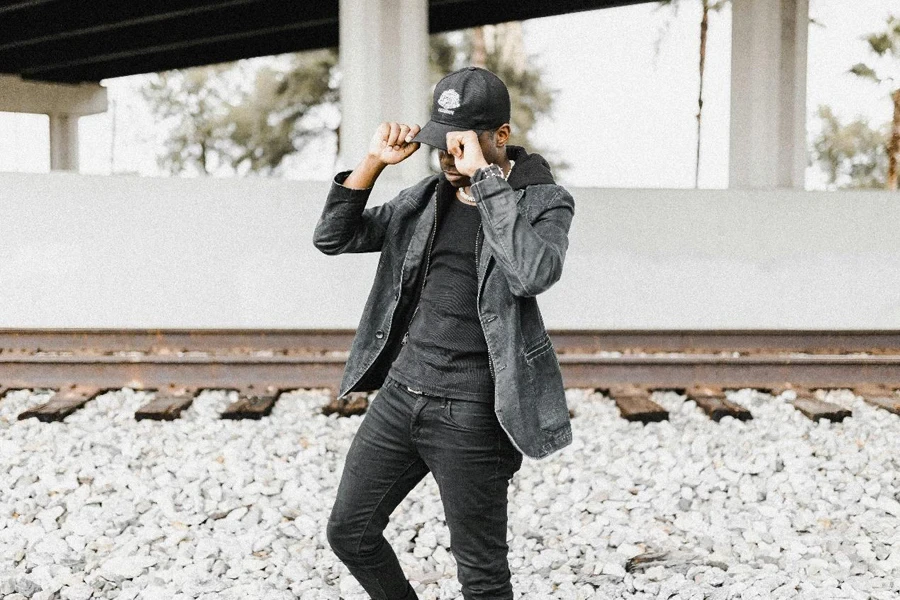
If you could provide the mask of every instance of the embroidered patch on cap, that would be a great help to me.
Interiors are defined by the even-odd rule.
[[[451,88],[443,91],[437,102],[441,107],[437,111],[448,114],[454,114],[454,109],[460,106],[460,97],[457,91]]]

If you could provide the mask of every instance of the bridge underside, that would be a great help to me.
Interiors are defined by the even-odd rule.
[[[106,78],[218,63],[253,57],[337,46],[339,39],[339,1],[287,2],[280,0],[200,0],[84,3],[43,0],[23,1],[0,4],[0,73],[20,75],[24,78],[60,83],[97,82]],[[553,2],[522,0],[515,3],[483,0],[430,0],[428,7],[428,28],[430,33],[643,2],[647,0],[560,0]]]

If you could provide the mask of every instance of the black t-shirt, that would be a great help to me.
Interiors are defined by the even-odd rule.
[[[438,199],[438,221],[426,281],[420,297],[418,310],[410,323],[407,340],[392,365],[388,375],[406,385],[429,394],[458,399],[487,402],[494,402],[494,386],[490,371],[487,345],[477,312],[476,300],[477,286],[477,269],[475,252],[476,234],[482,228],[479,207],[466,204],[456,198],[454,187],[442,179],[437,187]]]

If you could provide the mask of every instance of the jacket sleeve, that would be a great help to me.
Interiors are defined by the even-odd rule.
[[[538,215],[533,224],[516,208],[516,194],[506,181],[498,177],[478,178],[479,173],[474,176],[471,188],[482,218],[486,242],[490,247],[499,267],[505,274],[512,293],[517,296],[535,296],[549,289],[561,276],[568,245],[568,233],[574,213],[574,199],[568,191],[559,186],[547,197],[542,200]]]
[[[381,251],[387,229],[394,210],[401,199],[399,195],[390,201],[378,206],[365,208],[372,188],[356,189],[346,187],[342,184],[352,171],[339,172],[334,178],[322,213],[314,229],[313,245],[324,254],[331,255]]]

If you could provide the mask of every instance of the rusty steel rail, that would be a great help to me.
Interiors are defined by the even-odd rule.
[[[105,389],[128,387],[135,389],[156,389],[174,387],[217,389],[251,389],[272,386],[281,389],[317,388],[336,388],[341,379],[346,360],[340,357],[278,356],[267,357],[210,355],[205,357],[145,355],[138,357],[100,355],[86,356],[0,356],[0,387],[13,388],[61,388],[77,383],[88,384]]]
[[[0,388],[61,388],[77,384],[106,388],[158,389],[177,386],[224,389],[250,389],[274,386],[280,389],[336,388],[340,381],[354,330],[0,330]],[[567,387],[596,388],[630,384],[661,389],[675,389],[698,385],[763,388],[786,384],[809,387],[855,387],[861,385],[900,386],[900,332],[828,331],[824,332],[768,331],[550,331]],[[768,341],[769,345],[750,345]]]
[[[106,354],[118,352],[139,352],[149,354],[171,354],[181,352],[200,352],[220,354],[251,354],[255,352],[270,352],[283,355],[311,355],[347,352],[356,331],[351,329],[0,329],[0,355],[46,352],[89,354]],[[698,354],[724,352],[736,352],[744,354],[770,354],[791,352],[813,354],[830,354],[863,353],[889,355],[900,354],[900,330],[600,330],[550,329],[549,334],[558,354],[595,354],[600,352],[645,353],[677,352]]]
[[[279,354],[317,354],[348,351],[356,330],[339,329],[335,330],[290,329],[286,330],[210,329],[42,329],[21,330],[0,329],[0,354],[33,354],[37,352],[64,352],[82,354],[105,354],[117,352],[140,352],[150,354],[172,354],[180,352],[200,352],[222,354],[236,354],[269,351]]]
[[[779,386],[815,388],[852,388],[867,384],[900,387],[900,355],[849,356],[845,355],[793,355],[785,354],[733,356],[694,354],[604,357],[568,354],[559,356],[565,385],[574,388],[586,387],[603,388],[611,386],[630,384],[659,389],[679,389],[699,385],[706,385],[730,388],[770,388]]]

